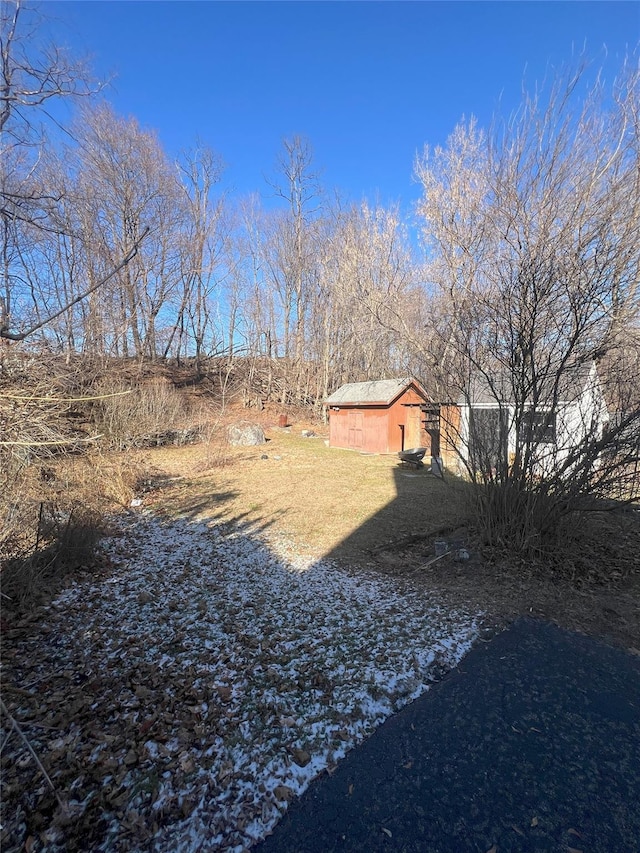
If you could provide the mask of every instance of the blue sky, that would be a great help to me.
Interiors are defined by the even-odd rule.
[[[532,83],[585,49],[611,73],[623,55],[640,41],[640,2],[244,2],[61,2],[50,0],[44,4],[53,32],[76,52],[90,54],[96,73],[115,76],[106,95],[120,114],[135,115],[143,126],[155,129],[170,155],[193,144],[198,137],[220,153],[227,165],[225,183],[235,196],[255,191],[270,195],[264,177],[272,174],[282,138],[299,132],[310,139],[325,188],[337,188],[347,197],[399,201],[406,209],[419,193],[412,179],[414,155],[426,144],[443,144],[459,118],[474,114],[484,125],[500,101],[507,112],[518,103],[523,78]]]

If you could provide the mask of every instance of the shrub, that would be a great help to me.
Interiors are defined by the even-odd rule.
[[[185,444],[199,439],[200,427],[194,424],[192,407],[187,397],[174,389],[169,382],[157,379],[138,385],[128,386],[121,382],[111,383],[103,381],[96,391],[96,398],[92,405],[92,416],[98,430],[107,440],[111,446],[120,450],[133,447],[147,447],[165,444]]]

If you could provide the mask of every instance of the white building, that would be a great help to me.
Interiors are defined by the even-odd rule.
[[[520,406],[516,408],[512,379],[508,376],[499,377],[475,376],[470,382],[468,391],[460,401],[460,456],[472,471],[483,471],[507,460],[512,465],[518,451],[528,454],[531,464],[527,468],[542,475],[554,472],[570,474],[576,454],[594,440],[600,439],[610,418],[598,377],[595,362],[589,362],[542,378],[532,395],[520,394]]]

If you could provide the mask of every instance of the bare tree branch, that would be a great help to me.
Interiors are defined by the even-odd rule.
[[[16,341],[21,341],[29,336],[67,311],[72,307],[103,286],[121,270],[127,266],[136,255],[143,240],[150,230],[148,226],[126,254],[120,263],[98,282],[63,306],[60,310],[56,312],[22,332],[11,332],[8,327],[8,321],[4,299],[0,296],[0,338]]]

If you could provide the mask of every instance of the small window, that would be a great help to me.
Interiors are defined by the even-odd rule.
[[[556,415],[552,412],[544,412],[528,411],[524,412],[520,427],[519,438],[521,443],[533,442],[540,443],[554,443],[556,440]]]

